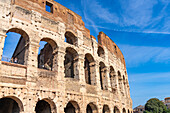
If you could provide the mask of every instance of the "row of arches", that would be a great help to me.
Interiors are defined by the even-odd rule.
[[[9,49],[13,51],[10,54],[9,51],[4,51],[3,56],[3,60],[5,60],[13,62],[24,65],[27,65],[28,50],[30,41],[30,37],[29,36],[24,30],[16,28],[12,28],[8,30],[6,36],[7,34],[7,38],[5,40],[5,46],[9,44],[6,43],[10,43],[10,44],[7,49],[9,50]],[[49,38],[44,38],[40,40],[40,47],[42,43],[42,46],[44,46],[39,48],[38,63],[38,67],[50,70],[52,67],[52,61],[53,56],[57,50],[58,47],[56,42],[53,40]],[[65,34],[65,42],[72,45],[77,46],[78,44],[78,38],[72,32],[68,31]],[[98,56],[102,57],[103,53],[104,55],[104,50],[100,45],[97,52]],[[47,56],[45,56],[45,54],[50,54]],[[13,45],[15,46],[12,46]]]
[[[85,79],[86,83],[92,85],[96,85],[96,68],[99,68],[100,81],[101,89],[106,90],[108,90],[108,79],[110,79],[110,84],[113,92],[115,92],[117,88],[117,83],[119,86],[119,90],[120,88],[122,93],[128,83],[124,75],[122,79],[122,75],[120,73],[120,71],[116,72],[112,66],[110,66],[110,70],[108,70],[104,62],[99,62],[99,67],[96,66],[96,63],[93,57],[90,53],[86,53],[84,57],[84,71]],[[56,69],[58,65],[57,59],[58,51],[58,47],[57,43],[53,40],[49,38],[42,38],[40,42],[39,54],[37,59],[38,63],[38,68],[44,69],[52,71],[56,71]],[[14,41],[17,35],[19,37],[18,42],[14,51],[11,55],[10,62],[15,63],[21,64],[25,64],[26,66],[28,59],[28,54],[29,50],[28,49],[30,45],[29,40],[30,42],[28,34],[24,31],[20,29],[13,28],[8,31],[7,34],[11,36],[8,37],[8,35],[6,39],[8,42],[8,38],[13,38]],[[79,55],[77,51],[73,48],[68,46],[65,50],[65,54],[63,63],[64,65],[64,69],[65,77],[79,79],[79,63],[78,65],[79,59]],[[65,35],[67,44],[68,43],[77,46],[77,38],[74,34],[70,32],[66,32]],[[100,45],[97,52],[100,58],[104,56],[104,51],[103,49]],[[2,52],[5,54],[5,51]],[[117,78],[118,79],[118,83],[117,82]],[[2,60],[4,60],[3,57]],[[109,76],[108,74],[109,71]]]
[[[0,113],[19,113],[24,112],[24,108],[22,102],[16,97],[5,97],[0,99]],[[39,100],[36,104],[35,109],[35,113],[57,113],[57,109],[55,104],[52,100],[48,99],[41,99],[43,100]],[[80,113],[80,108],[77,102],[75,101],[69,101],[64,109],[64,112],[67,113]],[[87,104],[86,109],[86,113],[98,113],[98,108],[95,104],[91,102],[92,103]],[[102,113],[112,113],[108,105],[104,104],[102,109]],[[118,107],[115,106],[113,112],[114,113],[121,113],[121,112]],[[125,109],[124,107],[122,110],[122,113],[130,113],[130,111]]]

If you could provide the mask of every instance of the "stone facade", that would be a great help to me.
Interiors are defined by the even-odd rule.
[[[52,0],[0,0],[0,75],[0,113],[68,113],[132,113],[132,101],[130,97],[128,78],[126,70],[125,61],[122,53],[116,44],[106,35],[102,32],[99,33],[98,38],[98,44],[94,36],[90,36],[90,31],[85,27],[81,17],[67,8]],[[14,32],[20,34],[21,36],[25,40],[24,53],[22,53],[24,60],[21,64],[2,61],[2,57],[5,39],[8,32]],[[52,48],[50,60],[50,70],[39,68],[38,61],[38,56],[39,42],[42,41],[46,41]],[[50,7],[50,10],[46,11],[46,7]]]
[[[166,97],[163,102],[164,102],[164,103],[167,107],[167,109],[170,109],[170,97]]]
[[[138,106],[133,109],[133,113],[143,113],[145,109],[144,106],[140,105]]]

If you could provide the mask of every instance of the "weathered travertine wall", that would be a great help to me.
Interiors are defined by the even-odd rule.
[[[96,113],[132,113],[132,101],[130,97],[129,86],[124,57],[117,45],[107,36],[102,32],[99,33],[98,38],[99,43],[97,43],[95,37],[91,36],[89,30],[85,28],[84,23],[79,15],[76,14],[72,11],[52,0],[0,0],[0,99],[0,105],[2,101],[18,103],[20,113],[48,113],[51,111],[51,113],[86,113],[86,111]],[[2,61],[1,61],[3,52],[4,44],[7,32],[15,32],[20,34],[25,40],[25,48],[24,65]],[[45,41],[49,43],[53,49],[53,62],[52,71],[38,68],[38,56],[39,42],[41,41]],[[72,65],[73,71],[72,76],[66,74],[67,65]],[[50,4],[51,8],[51,12],[46,12],[45,6]],[[4,112],[5,109],[0,107],[0,112],[5,113],[10,113],[11,109]],[[65,60],[68,56],[72,60],[73,65]],[[64,40],[68,37],[68,43]],[[40,112],[41,108],[45,111]],[[72,59],[68,55],[72,55]],[[87,64],[85,67],[85,59]],[[15,103],[13,106],[17,106]],[[40,107],[37,106],[43,105]]]

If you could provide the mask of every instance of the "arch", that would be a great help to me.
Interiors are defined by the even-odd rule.
[[[126,109],[124,107],[122,110],[122,113],[126,113]]]
[[[50,44],[53,49],[54,53],[58,48],[58,45],[57,44],[53,39],[46,37],[44,38],[43,38],[39,41],[44,41]]]
[[[117,88],[116,79],[116,74],[114,69],[111,65],[110,67],[110,72],[109,73],[110,77],[110,81],[112,92],[115,93],[117,89],[116,86]]]
[[[85,53],[84,64],[84,70],[86,83],[89,84],[95,85],[96,84],[95,80],[96,82],[95,77],[95,62],[93,56],[91,54],[87,53],[86,55]]]
[[[128,113],[130,113],[129,109],[128,108]]]
[[[66,31],[65,36],[66,42],[73,45],[77,46],[78,42],[78,38],[70,31]]]
[[[95,104],[91,103],[89,103],[86,108],[86,113],[98,113],[97,106]]]
[[[65,70],[64,69],[65,75],[65,77],[72,78],[74,78],[79,79],[79,75],[77,74],[79,74],[78,69],[78,54],[76,50],[70,47],[67,47],[66,50],[65,58],[64,62],[64,66]]]
[[[108,105],[104,105],[103,108],[103,113],[110,113],[110,110]]]
[[[122,83],[122,77],[120,71],[116,72],[118,73],[118,81],[119,89],[122,95],[123,89],[123,83],[122,85],[123,81]]]
[[[12,28],[8,30],[6,34],[7,34],[7,36],[5,40],[4,48],[3,50],[2,61],[6,61],[9,62],[23,65],[27,65],[28,52],[29,44],[29,37],[27,33],[23,30],[18,28]],[[8,52],[5,51],[8,44],[9,47],[10,45],[10,49],[7,50]],[[12,41],[13,43],[9,45],[8,41],[10,41],[10,39],[11,39],[11,43]],[[12,39],[10,38],[14,38],[16,39]],[[6,53],[8,54],[5,54]]]
[[[16,97],[12,96],[6,96],[8,97],[4,97],[0,99],[0,112],[3,113],[11,113],[12,112],[19,113],[24,111],[24,108],[22,103],[20,99]]]
[[[65,113],[80,113],[80,108],[77,102],[75,101],[69,101],[64,110]]]
[[[118,107],[115,106],[114,109],[114,113],[120,113],[120,109],[119,111]]]
[[[127,96],[127,92],[126,94],[127,90],[125,77],[123,74],[123,83],[124,91],[124,95]]]
[[[99,46],[98,45],[98,49],[97,52],[98,56],[104,58],[104,54],[105,54],[103,47]]]
[[[36,113],[57,113],[56,106],[54,102],[52,100],[45,98],[46,99],[39,100],[36,105],[35,110]]]
[[[105,64],[102,62],[99,63],[99,67],[100,81],[102,91],[103,89],[107,90],[108,89],[107,82],[108,84],[107,79],[107,74],[106,76],[107,72],[106,74],[107,70]]]
[[[38,62],[38,68],[49,70],[54,71],[56,71],[57,67],[57,53],[58,47],[55,41],[49,38],[42,38],[40,41],[40,43],[43,41],[45,42],[41,45],[41,43],[40,45],[39,49]],[[41,49],[40,47],[43,46],[45,46]]]
[[[8,30],[7,33],[12,32],[14,32],[19,34],[27,41],[25,42],[29,42],[29,36],[28,35],[23,29],[19,28],[12,28]]]

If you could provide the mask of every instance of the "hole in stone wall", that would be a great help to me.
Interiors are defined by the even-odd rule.
[[[52,13],[53,13],[53,4],[50,3],[46,1],[46,11]]]

